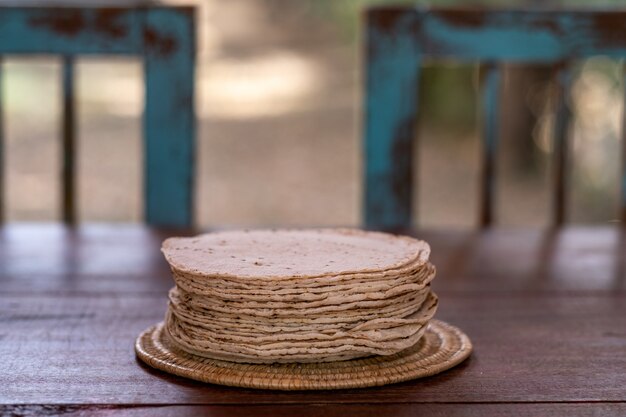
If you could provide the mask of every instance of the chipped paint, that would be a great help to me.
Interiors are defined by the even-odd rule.
[[[146,48],[162,56],[167,56],[173,53],[177,47],[175,38],[169,36],[163,35],[153,28],[145,28],[143,36]]]
[[[64,10],[50,10],[37,13],[33,17],[29,19],[29,24],[35,27],[40,27],[60,35],[72,37],[77,35],[83,31],[86,24],[83,11],[76,9],[70,9]]]
[[[28,24],[34,28],[41,28],[62,36],[75,37],[87,32],[93,32],[105,36],[113,38],[121,38],[127,33],[128,29],[125,24],[124,19],[129,10],[117,8],[85,9],[65,8],[41,10],[34,9],[32,15],[28,20]]]

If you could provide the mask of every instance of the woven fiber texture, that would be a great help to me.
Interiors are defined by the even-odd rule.
[[[147,329],[136,339],[135,350],[138,357],[152,367],[180,376],[208,383],[249,388],[285,390],[311,390],[356,388],[378,386],[434,375],[457,365],[470,355],[472,348],[470,340],[460,329],[438,320],[431,320],[428,325],[424,334],[415,345],[396,354],[387,356],[372,356],[364,358],[324,363],[256,364],[238,363],[199,357],[178,349],[171,343],[162,323]]]

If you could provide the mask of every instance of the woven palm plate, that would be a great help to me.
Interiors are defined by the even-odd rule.
[[[460,329],[438,320],[432,320],[424,335],[416,345],[396,354],[388,356],[372,356],[366,358],[324,363],[290,364],[248,364],[209,359],[186,353],[172,346],[161,323],[147,329],[136,339],[135,350],[138,357],[152,367],[180,376],[204,382],[231,386],[262,389],[298,390],[340,389],[379,386],[434,375],[457,365],[470,355],[472,348],[470,340]]]

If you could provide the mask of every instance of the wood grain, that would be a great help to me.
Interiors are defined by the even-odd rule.
[[[101,417],[115,416],[132,417],[148,416],[155,417],[197,417],[201,416],[214,417],[252,416],[263,417],[319,416],[332,417],[359,416],[387,416],[404,417],[420,415],[435,417],[482,417],[486,416],[505,417],[567,416],[572,417],[596,415],[605,417],[622,416],[626,413],[626,404],[620,403],[598,404],[579,404],[375,404],[332,404],[283,405],[279,407],[271,405],[242,405],[218,406],[214,405],[150,406],[78,406],[0,406],[0,415],[14,413],[21,416],[62,415],[68,417],[88,416]]]
[[[2,403],[121,404],[172,404],[294,403],[307,402],[337,403],[384,402],[418,402],[626,401],[626,355],[626,305],[624,296],[489,295],[489,294],[443,296],[437,317],[459,326],[471,337],[475,350],[469,361],[439,376],[377,389],[324,392],[285,393],[235,389],[200,384],[147,368],[136,360],[133,351],[134,338],[145,328],[163,318],[166,306],[166,296],[138,295],[123,296],[49,295],[0,295],[0,358],[0,372],[3,382]]]

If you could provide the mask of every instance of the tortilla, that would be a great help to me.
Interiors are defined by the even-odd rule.
[[[192,354],[213,359],[254,363],[324,362],[350,359],[373,355],[391,355],[414,345],[420,339],[439,302],[429,287],[437,271],[429,262],[430,248],[427,243],[416,239],[382,233],[345,229],[320,229],[315,230],[265,230],[217,232],[190,238],[170,238],[163,243],[162,251],[170,265],[176,286],[169,292],[169,304],[164,328],[175,347]]]
[[[178,271],[210,277],[218,277],[271,281],[289,280],[295,278],[332,276],[357,272],[378,272],[403,266],[412,262],[426,263],[431,250],[426,242],[407,237],[403,237],[377,232],[368,232],[352,229],[312,229],[310,230],[273,230],[231,231],[211,233],[189,238],[170,238],[163,243],[162,250],[169,264]]]

